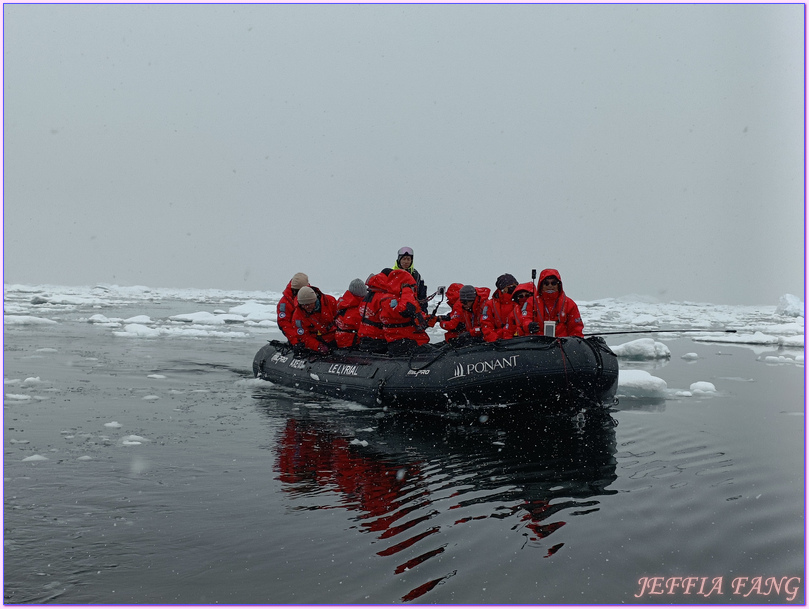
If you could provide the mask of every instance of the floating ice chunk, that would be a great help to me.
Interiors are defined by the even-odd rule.
[[[805,317],[804,312],[804,302],[797,296],[790,294],[786,294],[780,297],[778,306],[776,308],[775,314],[793,317]]]
[[[368,446],[368,442],[364,440],[360,440],[355,438],[350,443],[350,444],[355,445],[366,447]]]
[[[48,325],[57,324],[58,322],[54,320],[32,316],[18,315],[4,315],[4,326],[17,325]]]
[[[12,444],[27,444],[30,442],[27,440],[21,440],[11,439],[10,442]]]
[[[699,355],[696,353],[691,352],[685,354],[680,357],[683,359],[689,361],[691,361],[699,359]]]
[[[22,383],[23,386],[30,386],[34,385],[43,384],[44,382],[39,378],[41,377],[27,377]]]
[[[105,427],[110,428],[121,428],[122,426],[121,424],[116,421],[111,421],[113,422],[105,423],[104,425]]]
[[[134,323],[125,325],[123,331],[113,332],[114,335],[119,336],[124,336],[128,337],[132,336],[139,337],[156,337],[160,335],[160,331],[154,328],[150,328],[141,324]]]
[[[803,334],[799,335],[782,337],[779,338],[779,344],[785,347],[800,348],[804,348],[805,338]]]
[[[151,317],[144,315],[137,315],[139,316],[134,316],[124,320],[123,319],[124,323],[139,324],[147,324],[152,323]]]
[[[631,360],[666,359],[671,357],[671,352],[667,346],[650,338],[642,338],[610,348],[619,357]]]
[[[146,376],[148,377],[146,378],[161,379],[165,379],[166,377],[165,375],[159,374],[151,374]]]
[[[236,314],[241,316],[245,319],[252,322],[265,321],[277,322],[277,305],[269,305],[261,304],[253,300],[249,300],[243,304],[230,308],[229,311],[232,314]]]
[[[161,398],[159,396],[155,395],[147,395],[142,398],[142,400],[149,401],[153,401],[158,400]]]
[[[5,379],[4,377],[4,385],[13,385],[21,383],[21,379]]]
[[[87,455],[83,455],[85,456],[78,457],[77,460],[80,461],[88,461],[92,460],[92,457]]]
[[[654,376],[643,370],[619,370],[618,389],[618,393],[626,397],[653,397],[657,398],[666,397],[667,383],[662,379]]]
[[[757,330],[754,334],[717,334],[694,337],[692,340],[699,342],[732,343],[770,345],[775,345],[779,344],[779,338],[775,336],[765,334]]]
[[[698,381],[690,385],[690,391],[696,396],[701,396],[715,394],[716,392],[716,388],[712,383],[704,381]]]
[[[22,394],[9,394],[5,394],[5,398],[9,400],[22,401],[27,401],[32,399],[30,395]]]
[[[655,325],[660,322],[657,316],[645,314],[632,318],[631,323],[632,325],[641,326],[646,326]]]
[[[36,352],[43,353],[57,353],[58,351],[57,349],[53,348],[41,348],[36,350]]]
[[[243,323],[245,320],[243,316],[229,314],[219,315],[207,312],[198,312],[196,313],[176,315],[170,317],[171,320],[204,325],[223,325],[227,323]]]
[[[143,437],[144,436],[140,436],[130,435],[132,436],[127,436],[123,438],[120,439],[125,440],[128,442],[149,442],[149,440],[148,439]]]
[[[23,459],[21,460],[24,462],[35,462],[44,461],[48,460],[48,458],[44,456],[37,454],[30,456]]]
[[[692,392],[684,390],[680,390],[675,392],[675,396],[678,397],[691,397],[693,396]]]

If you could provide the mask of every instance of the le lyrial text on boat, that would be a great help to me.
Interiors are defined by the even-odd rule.
[[[527,336],[506,340],[457,346],[443,343],[405,355],[374,354],[352,349],[339,349],[327,354],[296,354],[289,344],[271,340],[254,356],[253,371],[256,377],[280,385],[356,402],[368,406],[404,409],[445,411],[457,407],[505,406],[527,404],[560,409],[564,406],[604,407],[613,401],[617,388],[619,368],[617,358],[601,337],[562,337]]]

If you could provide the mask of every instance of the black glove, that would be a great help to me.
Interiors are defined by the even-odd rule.
[[[528,324],[528,330],[530,334],[538,334],[539,332],[540,327],[538,322],[533,321]]]
[[[296,357],[298,357],[302,355],[306,352],[306,348],[302,343],[298,343],[293,346],[293,352]]]
[[[437,318],[439,321],[443,321],[445,322],[450,320],[451,318],[451,314],[444,314],[446,315],[437,316]]]
[[[464,322],[461,322],[456,326],[455,331],[460,333],[467,329]]]
[[[411,303],[407,303],[403,311],[402,312],[402,316],[410,318],[414,317],[417,311],[416,307]]]

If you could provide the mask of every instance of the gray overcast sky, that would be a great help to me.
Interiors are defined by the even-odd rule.
[[[294,272],[307,271],[312,283],[328,291],[343,291],[351,280],[392,265],[400,245],[413,246],[416,264],[430,287],[455,281],[490,286],[503,271],[527,282],[532,268],[558,267],[568,292],[576,301],[643,293],[668,301],[686,300],[722,304],[776,304],[780,295],[804,293],[804,6],[795,5],[4,5],[4,282],[282,290]]]

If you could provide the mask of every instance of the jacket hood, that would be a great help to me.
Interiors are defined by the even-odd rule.
[[[393,269],[387,278],[388,284],[388,291],[397,294],[401,293],[402,287],[406,284],[411,284],[415,288],[415,281],[412,275],[408,271],[399,269]]]
[[[532,282],[528,282],[524,283],[518,285],[514,290],[511,295],[513,299],[520,292],[527,292],[532,295],[535,291],[535,287]]]
[[[563,285],[561,276],[557,269],[544,269],[540,274],[538,279],[536,288],[538,292],[542,291],[540,287],[542,282],[545,278],[550,276],[554,276],[558,279],[559,283],[559,292],[561,293],[563,290]]]
[[[383,273],[378,273],[368,278],[366,284],[371,291],[382,292],[387,292],[389,289],[388,277]]]
[[[459,283],[453,283],[448,286],[445,293],[448,305],[452,308],[457,301],[458,301],[461,287],[465,284]]]
[[[364,299],[364,297],[361,297],[354,294],[348,289],[339,300],[339,307],[354,307],[359,305]]]

